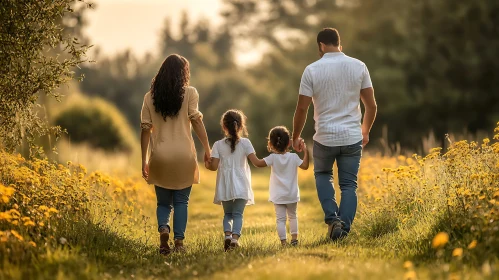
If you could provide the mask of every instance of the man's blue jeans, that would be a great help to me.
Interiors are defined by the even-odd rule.
[[[166,189],[155,185],[155,189],[157,200],[157,209],[158,231],[161,232],[164,228],[168,228],[171,233],[170,226],[170,214],[173,209],[173,215],[174,223],[173,225],[174,239],[178,239],[183,240],[187,224],[188,216],[188,203],[192,187],[179,190],[174,190]]]
[[[314,171],[318,196],[325,215],[325,222],[328,224],[338,220],[344,222],[344,230],[349,232],[356,213],[357,205],[357,178],[362,152],[362,141],[354,144],[345,146],[329,147],[314,141],[313,153],[314,161]],[[338,176],[341,193],[341,202],[339,208],[336,199],[333,184],[333,165],[336,160],[338,171]]]
[[[241,233],[243,224],[243,215],[247,200],[241,199],[236,199],[229,201],[222,201],[222,205],[224,210],[224,217],[223,222],[224,232],[230,232],[241,237]]]

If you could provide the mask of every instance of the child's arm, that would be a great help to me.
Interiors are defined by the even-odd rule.
[[[209,170],[213,171],[217,171],[219,165],[220,159],[218,158],[211,157],[210,160],[206,161],[205,162],[205,167]]]
[[[304,170],[307,170],[309,167],[309,153],[308,148],[307,148],[305,143],[303,143],[303,147],[304,155],[303,161],[301,165],[298,167]]]
[[[255,153],[252,153],[248,155],[248,158],[252,163],[255,167],[267,167],[265,160],[261,159],[258,158]]]

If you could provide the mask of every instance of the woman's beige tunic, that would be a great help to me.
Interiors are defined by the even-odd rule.
[[[160,113],[156,112],[153,104],[153,100],[150,92],[145,94],[141,115],[141,129],[147,129],[152,128],[152,147],[149,159],[149,176],[148,183],[153,184],[168,189],[183,189],[199,182],[199,173],[197,161],[196,151],[191,131],[191,120],[202,118],[202,114],[198,109],[199,96],[197,90],[193,87],[186,87],[183,103],[177,118],[167,117],[166,122]]]

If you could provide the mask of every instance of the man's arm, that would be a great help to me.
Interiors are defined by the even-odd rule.
[[[301,152],[303,148],[301,144],[300,137],[303,129],[306,122],[308,110],[310,105],[312,101],[312,98],[304,95],[299,95],[299,97],[294,116],[293,125],[293,135],[292,133],[293,141],[293,146],[296,151]]]
[[[369,135],[377,113],[377,106],[374,95],[374,89],[371,87],[361,89],[360,93],[360,97],[365,109],[362,126],[363,143],[362,144],[364,147],[369,141]]]

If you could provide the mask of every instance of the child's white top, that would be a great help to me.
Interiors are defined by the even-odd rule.
[[[230,142],[225,138],[216,142],[213,146],[211,157],[220,159],[217,175],[216,189],[215,193],[214,202],[216,204],[221,204],[222,201],[231,201],[235,199],[243,199],[248,200],[247,205],[251,205],[254,204],[254,195],[251,186],[251,171],[248,163],[247,156],[255,152],[255,151],[249,139],[245,138],[241,138],[235,146],[235,150],[232,154],[231,151]]]
[[[271,166],[270,187],[270,194],[269,201],[270,201],[276,204],[286,204],[298,202],[300,199],[298,184],[298,173],[297,169],[302,163],[303,161],[297,154],[288,152],[284,154],[271,154],[264,159],[268,167]]]

